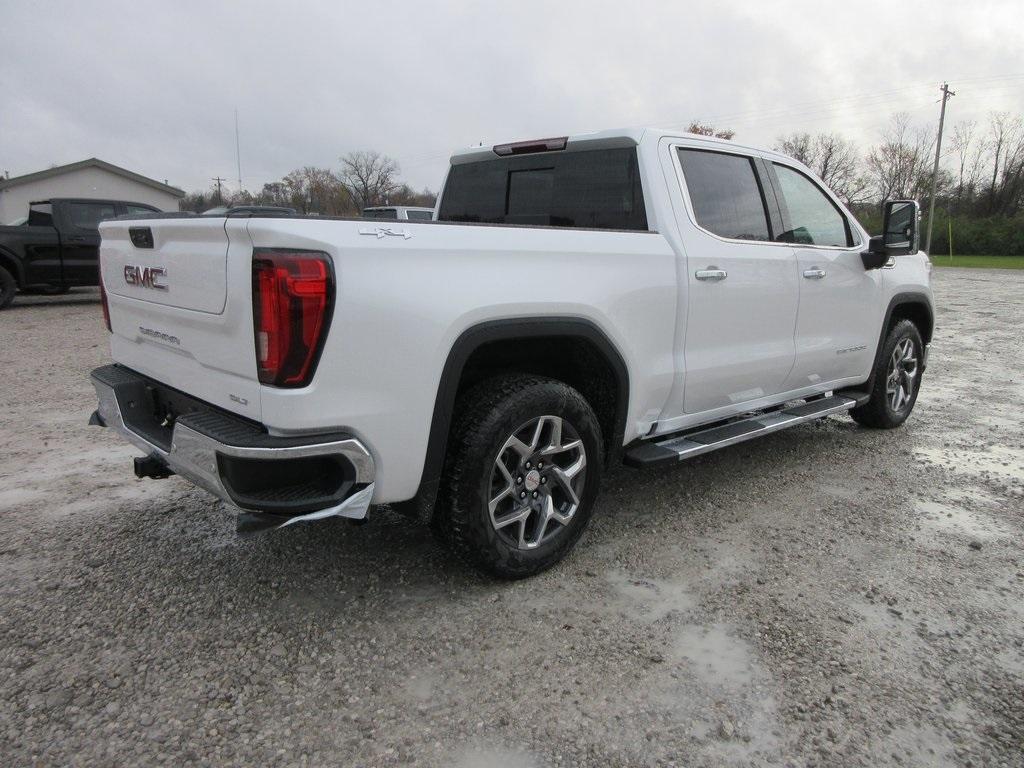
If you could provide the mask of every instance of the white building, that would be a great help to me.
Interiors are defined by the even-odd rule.
[[[149,204],[165,211],[177,211],[185,193],[179,189],[92,157],[86,160],[12,178],[0,178],[0,225],[28,215],[29,202],[60,197],[119,200]]]

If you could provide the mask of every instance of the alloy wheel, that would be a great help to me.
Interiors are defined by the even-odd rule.
[[[912,399],[917,378],[918,366],[914,344],[911,338],[904,338],[896,344],[891,356],[886,381],[886,391],[889,405],[893,411],[899,413],[909,404]]]
[[[498,452],[490,477],[488,509],[490,520],[496,532],[518,549],[533,549],[548,541],[569,523],[578,509],[585,482],[587,458],[583,441],[572,425],[557,416],[543,415],[523,424],[510,435]]]

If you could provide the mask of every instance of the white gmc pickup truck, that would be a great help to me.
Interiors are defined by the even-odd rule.
[[[674,462],[828,415],[847,413],[865,427],[896,428],[913,410],[934,329],[929,260],[917,248],[918,208],[913,200],[886,203],[884,234],[871,239],[845,207],[807,168],[780,154],[673,130],[612,131],[471,149],[454,154],[433,221],[380,222],[291,215],[144,215],[102,223],[101,268],[113,363],[91,373],[100,403],[92,422],[115,429],[147,454],[135,461],[137,476],[183,475],[239,510],[239,529],[253,529],[330,516],[365,518],[369,505],[389,504],[426,523],[456,552],[491,574],[524,577],[556,563],[577,542],[591,515],[602,473],[616,461],[635,466]]]

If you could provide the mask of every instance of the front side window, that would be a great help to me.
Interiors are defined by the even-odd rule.
[[[787,166],[773,164],[783,197],[784,219],[788,228],[777,237],[779,241],[808,245],[847,247],[852,244],[845,217],[820,188],[800,172]]]
[[[114,218],[116,214],[114,205],[109,203],[69,203],[69,216],[72,225],[78,228],[88,230],[96,230],[100,222],[105,219]]]
[[[568,151],[545,152],[456,164],[451,167],[438,212],[438,221],[470,222],[606,229],[647,230],[648,226],[635,147]]]
[[[719,236],[734,239],[757,241],[771,240],[766,209],[762,192],[751,157],[703,150],[680,148],[678,154],[697,223],[703,228]]]

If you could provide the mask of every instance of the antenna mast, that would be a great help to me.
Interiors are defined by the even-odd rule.
[[[236,150],[236,154],[239,192],[242,192],[242,180],[240,156],[239,126],[238,119],[238,111],[236,107],[234,117],[235,115]]]

